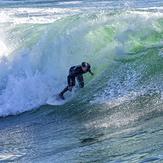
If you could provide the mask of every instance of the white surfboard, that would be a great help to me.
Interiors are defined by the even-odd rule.
[[[47,104],[52,105],[62,105],[69,101],[69,99],[70,101],[72,96],[73,98],[74,93],[75,95],[78,89],[78,86],[77,86],[75,87],[74,87],[72,92],[66,92],[64,95],[65,100],[60,99],[59,94],[53,95],[52,97],[48,98],[48,100],[46,102]]]
[[[67,99],[63,100],[59,98],[59,95],[53,95],[53,96],[49,98],[46,102],[47,104],[52,105],[61,105],[65,104],[67,100],[65,100]]]

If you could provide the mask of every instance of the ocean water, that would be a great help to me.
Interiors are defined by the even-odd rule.
[[[99,1],[91,0],[72,0],[68,1],[58,0],[16,0],[0,0],[0,136],[0,162],[30,162],[34,163],[38,162],[69,163],[90,163],[94,162],[103,163],[159,163],[163,162],[163,1],[157,0],[111,0],[107,1],[103,0]],[[64,94],[67,96],[72,95],[64,105],[58,106],[51,106],[46,104],[46,100],[53,95],[58,93],[65,87],[69,68],[80,63],[84,61],[89,62],[95,75],[84,74],[85,87],[74,92]]]

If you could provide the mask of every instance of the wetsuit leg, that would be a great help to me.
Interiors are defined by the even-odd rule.
[[[82,73],[81,75],[79,75],[77,76],[77,80],[79,84],[79,87],[82,88],[84,87],[84,81]]]
[[[68,91],[68,86],[66,87],[65,88],[59,95],[61,99],[64,99],[63,94]],[[75,77],[71,78],[70,78],[69,82],[69,86],[74,86],[75,84]]]
[[[71,77],[69,81],[68,79],[68,85],[70,86],[75,86],[75,77],[72,77],[72,79]],[[63,94],[68,91],[68,86],[59,94],[59,95],[61,99],[65,99],[64,98]],[[73,67],[71,67],[69,71],[69,75],[73,70]]]
[[[75,77],[71,78],[70,77],[69,84],[68,82],[69,86],[75,86]]]
[[[63,96],[64,93],[68,91],[68,86],[66,87],[65,88],[65,89],[59,94]]]
[[[76,82],[75,84],[75,77],[71,77],[68,81],[68,85],[71,86],[75,86]],[[74,68],[75,67],[71,67],[69,71],[69,75],[70,74],[73,72]]]

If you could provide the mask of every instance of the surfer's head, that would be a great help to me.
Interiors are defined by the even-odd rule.
[[[81,66],[84,72],[85,71],[88,69],[88,63],[86,62],[82,62]]]

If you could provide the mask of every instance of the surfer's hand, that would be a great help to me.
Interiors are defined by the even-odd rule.
[[[94,73],[90,71],[90,73],[93,77]]]
[[[69,85],[68,89],[71,93],[72,91],[72,87],[70,86]]]

